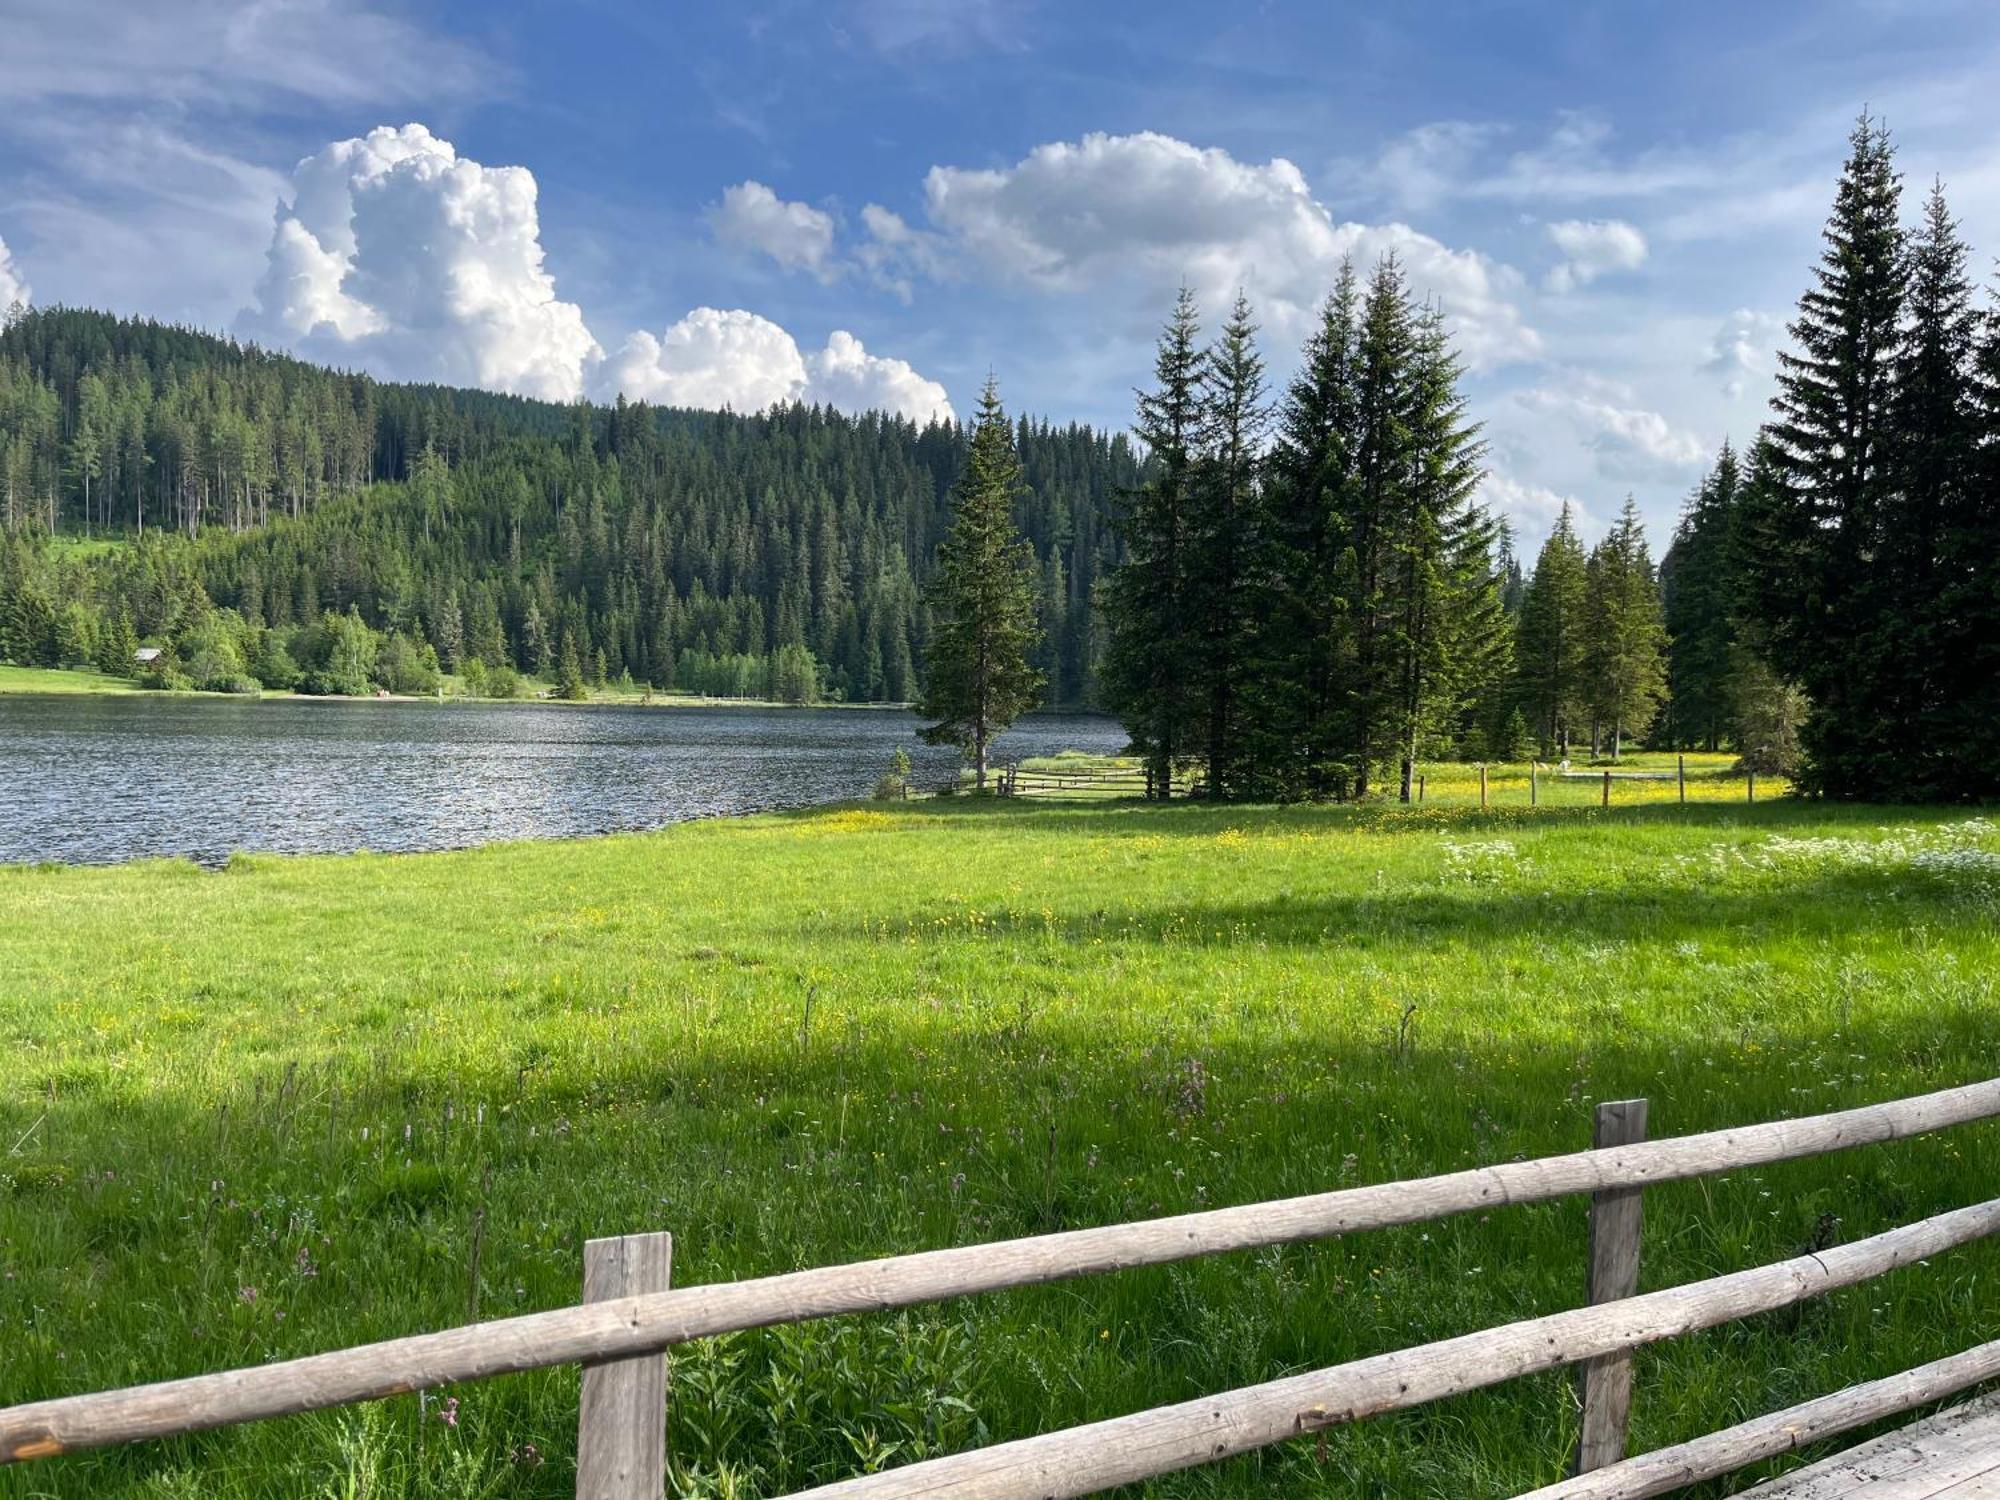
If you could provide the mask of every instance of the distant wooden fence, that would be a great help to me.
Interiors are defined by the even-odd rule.
[[[554,1365],[582,1363],[578,1495],[594,1500],[658,1500],[666,1482],[666,1349],[701,1337],[825,1317],[878,1311],[1233,1251],[1314,1240],[1583,1193],[1592,1194],[1589,1305],[1187,1402],[801,1491],[816,1497],[975,1497],[996,1500],[1085,1495],[1540,1371],[1581,1363],[1584,1410],[1578,1477],[1535,1493],[1542,1500],[1631,1500],[1729,1472],[1759,1458],[1929,1402],[2000,1374],[2000,1341],[1638,1459],[1623,1459],[1632,1349],[1808,1299],[2000,1232],[2000,1199],[1953,1210],[1843,1246],[1637,1296],[1641,1192],[1645,1187],[1912,1136],[2000,1115],[2000,1079],[1825,1115],[1646,1142],[1644,1100],[1600,1104],[1594,1149],[1398,1183],[789,1273],[747,1281],[668,1290],[670,1243],[664,1234],[595,1241],[586,1249],[583,1305],[155,1385],[46,1400],[0,1410],[0,1461],[17,1462],[304,1412]]]
[[[1083,800],[1094,798],[1144,797],[1153,794],[1152,772],[1143,764],[1101,764],[1085,769],[1025,768],[1016,763],[1001,768],[996,782],[1000,796],[1047,797]],[[1198,773],[1191,773],[1190,780],[1175,782],[1176,794],[1187,795],[1187,788],[1199,781]]]
[[[1150,796],[1153,789],[1152,773],[1143,763],[1096,763],[1087,768],[1065,769],[1060,766],[1027,769],[1016,763],[998,767],[993,776],[998,795],[1069,800]],[[1528,763],[1529,804],[1539,806],[1542,777],[1602,783],[1601,806],[1610,807],[1614,780],[1675,782],[1680,804],[1688,801],[1688,780],[1685,756],[1677,756],[1674,770],[1636,770],[1547,768],[1539,761]],[[1198,766],[1184,769],[1173,783],[1176,796],[1200,795],[1201,772]],[[1489,766],[1482,762],[1477,766],[1479,807],[1490,807]],[[1427,774],[1413,772],[1409,795],[1419,804],[1427,801]],[[1756,801],[1756,775],[1753,768],[1746,776],[1746,799]]]

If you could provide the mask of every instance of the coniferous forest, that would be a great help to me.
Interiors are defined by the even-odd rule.
[[[22,314],[0,338],[0,658],[41,665],[96,663],[125,672],[140,641],[167,647],[158,675],[201,688],[430,691],[442,669],[500,682],[531,671],[579,693],[584,683],[614,680],[728,696],[894,701],[914,699],[931,623],[923,594],[964,454],[959,429],[799,406],[754,415],[540,403],[478,392],[380,384],[177,328],[58,308]],[[1054,703],[1082,703],[1094,695],[1090,594],[1119,546],[1106,521],[1114,499],[1137,483],[1138,457],[1126,437],[1020,421],[1012,434],[1025,475],[1014,518],[1034,548],[1040,668]],[[106,551],[76,544],[108,536],[133,543]]]
[[[1887,131],[1860,120],[1764,427],[1743,453],[1724,444],[1656,567],[1633,503],[1589,550],[1567,508],[1529,567],[1478,496],[1482,451],[1441,310],[1415,297],[1394,260],[1341,275],[1286,387],[1270,389],[1251,305],[1240,297],[1208,341],[1186,292],[1162,332],[1136,438],[1020,420],[1009,429],[1021,476],[1011,511],[1026,550],[997,549],[1033,588],[1023,667],[1052,703],[1103,705],[1123,717],[1157,796],[1407,798],[1422,760],[1618,755],[1629,745],[1720,750],[1828,796],[1957,800],[2000,793],[2000,322],[1982,302],[1941,186],[1910,220]],[[129,672],[139,643],[159,644],[155,684],[227,690],[429,691],[450,671],[505,697],[531,672],[573,697],[608,679],[724,696],[907,702],[923,697],[938,564],[968,433],[795,405],[756,415],[542,403],[469,391],[383,384],[176,328],[57,308],[19,314],[0,336],[0,658]]]
[[[1586,551],[1568,507],[1525,572],[1505,526],[1477,500],[1481,450],[1440,314],[1413,298],[1392,260],[1361,283],[1344,271],[1286,391],[1266,391],[1249,307],[1240,300],[1205,348],[1193,299],[1184,292],[1159,340],[1153,386],[1140,397],[1137,428],[1152,462],[1121,523],[1128,555],[1108,578],[1106,701],[1126,719],[1157,796],[1193,776],[1209,795],[1364,797],[1387,782],[1406,801],[1420,760],[1618,755],[1635,740],[1668,749],[1735,749],[1747,768],[1795,776],[1806,792],[1881,800],[1952,800],[2000,795],[2000,318],[1978,303],[1969,258],[1940,186],[1906,225],[1891,142],[1879,122],[1864,116],[1855,129],[1811,287],[1802,297],[1766,424],[1745,460],[1726,442],[1692,496],[1658,568],[1630,498],[1604,537]]]

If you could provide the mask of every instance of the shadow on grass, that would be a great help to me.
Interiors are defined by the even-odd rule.
[[[1831,803],[1784,797],[1754,803],[1710,802],[1643,804],[1612,807],[1497,805],[1484,810],[1467,805],[1433,803],[1414,807],[1388,801],[1359,804],[1152,803],[1139,798],[1077,802],[967,795],[902,803],[857,802],[788,810],[771,815],[789,821],[808,821],[836,811],[873,810],[887,815],[977,824],[983,820],[1021,831],[1104,836],[1212,836],[1223,829],[1376,833],[1469,832],[1485,829],[1519,831],[1545,827],[1680,827],[1789,829],[1799,825],[1860,826],[1945,820],[1964,815],[1964,809],[1890,804]]]

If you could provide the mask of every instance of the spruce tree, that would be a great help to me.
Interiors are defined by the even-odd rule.
[[[920,713],[937,721],[920,732],[927,743],[957,745],[972,762],[977,787],[985,788],[991,741],[1038,701],[1044,680],[1028,660],[1038,643],[1036,569],[1033,548],[1016,527],[1012,511],[1024,484],[1012,428],[1001,404],[995,382],[989,379],[982,393],[965,464],[956,485],[953,519],[938,549],[934,576],[927,596],[934,619]]]
[[[1725,441],[1712,468],[1692,493],[1660,570],[1665,627],[1669,636],[1667,741],[1676,747],[1719,750],[1735,715],[1736,692],[1732,680],[1737,647],[1740,586],[1736,554],[1737,511],[1742,483],[1741,467],[1732,447]]]
[[[1582,705],[1585,599],[1587,566],[1569,503],[1565,503],[1553,530],[1541,550],[1525,591],[1517,626],[1516,661],[1519,694],[1544,755],[1568,756],[1570,734]]]
[[[1964,586],[1979,575],[1976,554],[1963,545],[1965,528],[1995,501],[1977,481],[1981,418],[1977,369],[1981,320],[1968,267],[1969,256],[1939,185],[1934,185],[1910,245],[1906,335],[1896,364],[1893,400],[1893,503],[1872,562],[1886,605],[1900,616],[1899,629],[1885,625],[1882,657],[1890,712],[1905,729],[1901,753],[1874,778],[1884,788],[1917,800],[1970,793],[1981,773],[1972,770],[1977,752],[1962,741],[1980,730],[1957,711],[1961,697],[1979,698],[1979,683],[1962,675],[1960,663],[1978,657],[1978,631],[1968,629],[1979,591]],[[2000,563],[1988,555],[1985,577],[1990,589]],[[1970,580],[1964,564],[1975,563]]]
[[[1205,352],[1199,385],[1198,452],[1188,538],[1185,604],[1198,633],[1191,665],[1205,766],[1204,794],[1218,799],[1242,794],[1256,778],[1244,725],[1255,708],[1246,695],[1254,651],[1255,601],[1252,589],[1258,547],[1262,440],[1269,420],[1261,360],[1254,343],[1256,329],[1247,299],[1239,295],[1214,344]]]
[[[1194,625],[1186,609],[1188,542],[1199,433],[1201,356],[1197,312],[1192,293],[1184,286],[1157,346],[1154,388],[1139,396],[1136,431],[1149,453],[1144,482],[1132,492],[1117,519],[1126,557],[1106,581],[1104,611],[1109,634],[1103,671],[1105,704],[1120,717],[1147,766],[1150,795],[1169,798],[1178,760],[1192,751],[1194,710],[1190,690],[1195,649]]]
[[[1584,677],[1585,697],[1592,716],[1594,750],[1599,725],[1610,730],[1613,761],[1620,760],[1626,735],[1641,736],[1651,724],[1664,691],[1666,675],[1665,638],[1659,593],[1635,501],[1628,496],[1618,521],[1591,555],[1586,574]]]
[[[1772,483],[1759,489],[1758,546],[1752,552],[1752,600],[1779,676],[1797,679],[1812,702],[1804,736],[1806,788],[1836,795],[1863,795],[1877,788],[1877,776],[1907,751],[1911,725],[1898,713],[1893,661],[1904,602],[1893,597],[1874,565],[1891,523],[1895,482],[1893,384],[1900,353],[1908,274],[1892,145],[1882,123],[1864,114],[1855,127],[1825,234],[1826,248],[1789,331],[1797,352],[1783,352],[1768,436],[1775,463]]]
[[[1386,257],[1373,272],[1361,309],[1356,342],[1356,406],[1352,481],[1336,544],[1335,583],[1349,634],[1337,734],[1353,776],[1352,795],[1367,797],[1376,768],[1397,762],[1404,750],[1398,711],[1402,696],[1397,599],[1405,580],[1398,565],[1399,537],[1408,521],[1413,450],[1408,426],[1419,361],[1420,332],[1399,265]]]
[[[1405,450],[1403,492],[1394,504],[1400,518],[1391,535],[1395,596],[1390,617],[1390,661],[1394,690],[1392,731],[1403,802],[1412,801],[1416,762],[1425,739],[1460,731],[1475,687],[1489,684],[1504,664],[1506,630],[1492,554],[1495,531],[1490,515],[1475,500],[1484,449],[1458,386],[1461,369],[1435,306],[1411,317],[1414,331],[1404,408],[1396,423]]]
[[[1265,711],[1259,728],[1272,747],[1259,757],[1268,764],[1287,754],[1296,761],[1295,788],[1313,797],[1343,794],[1355,775],[1339,736],[1338,693],[1349,662],[1351,640],[1336,565],[1346,517],[1351,507],[1357,398],[1356,373],[1359,290],[1352,266],[1345,261],[1280,407],[1269,465],[1256,668]]]
[[[1941,549],[1940,610],[1957,622],[1960,633],[1943,682],[1948,707],[1941,717],[1941,733],[1954,748],[1970,783],[1957,789],[1961,795],[2000,796],[2000,589],[2000,316],[1989,313],[1976,357],[1975,389],[1981,440],[1971,484],[1963,494],[1964,512],[1953,518]]]

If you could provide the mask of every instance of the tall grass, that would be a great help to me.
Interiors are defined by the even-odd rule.
[[[686,825],[655,834],[419,856],[238,860],[217,874],[178,864],[0,871],[0,1021],[12,1060],[0,1093],[0,1403],[171,1377],[576,1301],[585,1237],[670,1228],[677,1285],[1373,1182],[1585,1146],[1595,1100],[1646,1094],[1660,1135],[1836,1108],[1995,1074],[2000,834],[1963,814],[1773,803],[1474,809],[1435,781],[1425,807],[1289,809],[942,801]],[[1402,1230],[708,1342],[675,1354],[671,1442],[677,1494],[747,1496],[1117,1413],[1576,1304],[1583,1280],[1585,1205],[1567,1200]],[[576,1373],[554,1370],[360,1408],[0,1471],[0,1496],[564,1496],[572,1490]],[[1649,1447],[2000,1334],[1999,1255],[1980,1248],[1802,1308],[1642,1353],[1635,1442]],[[1648,1193],[1646,1287],[1747,1266],[2000,1192],[1999,1131],[1981,1128]],[[1500,1495],[1556,1475],[1576,1425],[1570,1382],[1551,1375],[1158,1483],[1154,1495]]]

